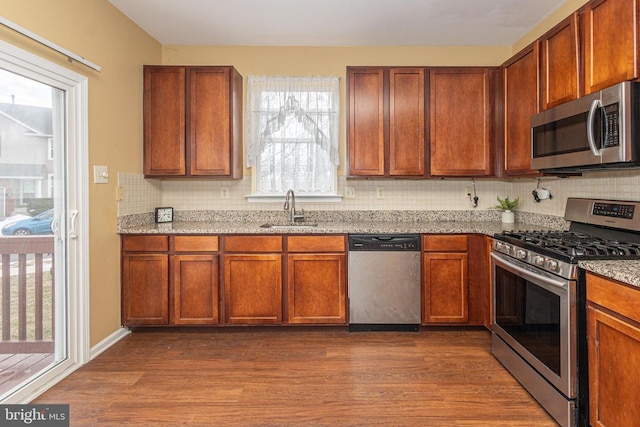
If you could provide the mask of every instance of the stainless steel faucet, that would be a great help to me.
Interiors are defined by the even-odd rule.
[[[304,221],[304,212],[298,213],[296,212],[295,203],[295,194],[291,188],[286,194],[285,201],[283,209],[289,211],[290,223],[293,223],[297,221]]]

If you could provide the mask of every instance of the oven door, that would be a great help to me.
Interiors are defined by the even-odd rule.
[[[552,385],[570,399],[576,398],[577,382],[576,323],[575,282],[558,277],[507,256],[493,252],[491,256],[494,300],[493,331]]]

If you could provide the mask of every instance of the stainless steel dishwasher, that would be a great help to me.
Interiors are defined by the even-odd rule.
[[[392,235],[349,235],[348,271],[349,331],[395,330],[418,331],[421,319],[421,280],[420,235],[396,234]]]

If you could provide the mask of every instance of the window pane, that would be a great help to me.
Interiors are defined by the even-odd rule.
[[[251,108],[247,134],[250,145],[257,147],[255,160],[257,192],[264,194],[281,194],[289,189],[309,193],[335,194],[337,159],[331,157],[332,149],[337,153],[339,86],[337,78],[333,79],[328,87],[319,90],[319,83],[312,78],[274,78],[272,83],[268,77],[261,81],[261,85],[253,84],[250,76],[248,89]],[[319,79],[325,81],[331,79]]]

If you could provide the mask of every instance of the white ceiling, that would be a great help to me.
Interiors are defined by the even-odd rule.
[[[108,0],[116,7],[163,45],[250,45],[273,46],[436,46],[512,45],[567,0],[308,0]]]

